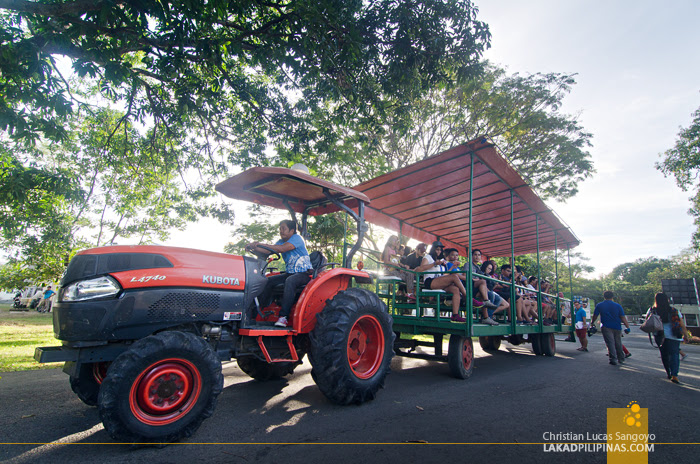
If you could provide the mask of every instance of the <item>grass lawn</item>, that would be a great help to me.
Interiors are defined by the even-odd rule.
[[[63,363],[38,364],[33,358],[36,346],[54,346],[61,343],[53,337],[52,313],[38,313],[34,310],[24,311],[10,311],[11,304],[0,304],[0,372],[17,371],[60,367]]]

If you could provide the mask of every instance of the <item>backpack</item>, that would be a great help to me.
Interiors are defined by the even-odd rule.
[[[679,338],[683,338],[683,333],[680,320],[680,316],[678,310],[672,307],[670,316],[671,328],[672,333],[674,337]]]

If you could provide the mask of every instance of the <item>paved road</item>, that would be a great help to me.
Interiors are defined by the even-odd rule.
[[[625,367],[609,366],[601,334],[592,336],[589,353],[576,352],[577,344],[558,342],[556,358],[534,357],[526,344],[516,347],[504,343],[495,355],[482,352],[478,347],[474,375],[465,382],[450,378],[446,364],[395,357],[385,388],[374,401],[360,406],[341,407],[328,403],[312,382],[307,361],[289,380],[262,383],[251,380],[232,363],[225,364],[226,387],[219,399],[217,410],[187,443],[155,448],[134,449],[113,442],[102,427],[95,408],[86,407],[71,393],[66,376],[59,370],[51,370],[0,374],[0,460],[16,463],[49,462],[53,464],[97,461],[105,463],[159,462],[295,463],[455,463],[606,462],[605,453],[544,453],[544,432],[606,434],[606,408],[625,408],[632,400],[649,409],[649,432],[656,435],[655,451],[649,455],[649,462],[686,462],[700,451],[700,446],[658,444],[662,443],[700,443],[697,425],[700,417],[700,346],[684,346],[690,357],[680,365],[682,385],[673,385],[665,377],[657,350],[650,347],[646,336],[639,332],[623,339],[633,354]]]

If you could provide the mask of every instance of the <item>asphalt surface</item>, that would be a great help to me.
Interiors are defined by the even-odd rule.
[[[650,347],[647,337],[636,329],[622,340],[633,354],[624,367],[609,366],[601,334],[592,336],[588,353],[576,352],[577,344],[558,341],[556,358],[535,357],[527,345],[513,346],[504,342],[496,354],[485,353],[475,344],[477,358],[472,378],[462,381],[450,377],[447,364],[395,357],[385,387],[374,401],[358,406],[336,406],[327,401],[312,381],[308,360],[286,380],[263,383],[250,379],[233,363],[224,364],[225,386],[215,412],[189,441],[160,448],[135,448],[114,442],[103,428],[96,409],[84,405],[71,393],[67,376],[58,369],[0,374],[0,460],[13,463],[48,462],[53,464],[83,462],[121,463],[152,462],[300,463],[489,463],[606,462],[605,452],[544,452],[545,433],[606,434],[607,408],[625,408],[633,401],[648,409],[649,433],[654,434],[655,450],[649,454],[649,462],[693,462],[700,450],[697,424],[700,413],[700,346],[682,346],[689,355],[681,364],[681,386],[667,381],[657,349]]]

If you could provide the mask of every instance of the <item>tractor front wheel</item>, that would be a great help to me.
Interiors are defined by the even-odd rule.
[[[361,288],[351,288],[339,293],[327,303],[323,311],[317,315],[316,325],[310,334],[311,350],[312,376],[322,393],[333,402],[339,404],[358,404],[374,399],[378,390],[383,387],[385,378],[389,372],[395,335],[392,329],[392,320],[385,305],[375,294]]]
[[[223,387],[221,364],[216,354],[202,338],[190,333],[168,331],[146,337],[134,343],[130,349],[118,356],[110,366],[100,389],[98,399],[98,411],[106,430],[114,440],[136,443],[169,443],[189,437],[198,429],[202,422],[213,413],[217,398]]]

